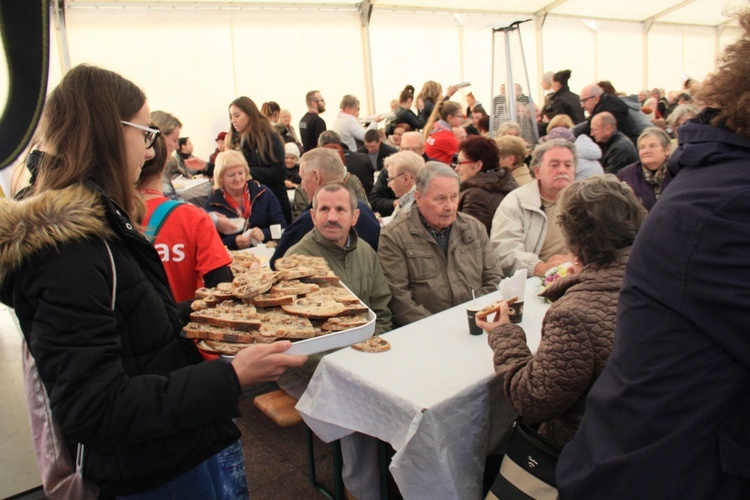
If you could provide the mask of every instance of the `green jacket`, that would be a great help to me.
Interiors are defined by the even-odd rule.
[[[375,333],[379,334],[391,331],[391,315],[388,305],[391,298],[391,292],[380,265],[379,258],[373,249],[365,241],[360,241],[355,230],[350,228],[350,246],[346,249],[323,237],[318,230],[315,228],[287,251],[286,255],[298,254],[303,255],[324,257],[330,268],[354,294],[362,300],[377,316]]]

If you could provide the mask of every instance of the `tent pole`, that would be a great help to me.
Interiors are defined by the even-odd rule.
[[[359,5],[359,11],[362,41],[363,59],[366,92],[368,105],[368,114],[375,114],[375,109],[374,82],[373,77],[369,27],[373,6],[375,0],[363,0]]]
[[[52,18],[54,23],[58,49],[58,54],[62,75],[66,74],[71,68],[70,56],[67,36],[65,16],[65,0],[54,0],[51,2],[52,14]]]
[[[649,84],[649,33],[654,21],[650,19],[644,22],[642,28],[642,86],[640,90],[646,90],[650,89]]]
[[[544,14],[535,18],[536,34],[536,48],[537,72],[538,78],[540,81],[543,74],[544,76],[544,62],[543,39],[543,33],[542,31],[547,15],[546,11]],[[538,95],[537,102],[544,103],[544,92],[543,90]],[[537,87],[537,91],[539,92],[539,87]]]

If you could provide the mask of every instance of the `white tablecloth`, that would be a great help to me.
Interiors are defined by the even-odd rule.
[[[364,353],[347,348],[323,357],[306,391],[296,406],[307,424],[323,441],[330,442],[356,431],[376,437],[391,444],[396,451],[390,469],[405,499],[481,498],[482,473],[488,449],[489,419],[489,383],[495,376],[486,334],[475,336],[469,335],[465,306],[461,305],[384,335],[391,345],[391,351],[377,354]],[[531,349],[535,352],[540,340],[542,319],[548,305],[536,295],[540,279],[532,278],[527,281],[523,325]],[[495,293],[478,299],[482,306],[497,298]]]

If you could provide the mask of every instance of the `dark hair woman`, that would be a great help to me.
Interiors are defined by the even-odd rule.
[[[460,144],[456,169],[461,182],[458,210],[473,216],[485,225],[489,236],[494,215],[500,203],[507,194],[518,186],[509,168],[500,168],[500,150],[495,140],[480,136],[471,136]]]
[[[419,119],[417,115],[411,110],[413,103],[415,89],[412,85],[407,85],[400,94],[399,99],[399,107],[394,111],[395,115],[389,122],[385,132],[387,136],[392,135],[394,127],[399,124],[407,124],[410,130],[420,130],[424,127],[425,122]]]
[[[268,186],[281,205],[285,220],[290,223],[292,219],[291,207],[285,185],[286,174],[284,142],[281,137],[274,129],[268,119],[261,114],[253,101],[245,95],[234,100],[229,106],[230,128],[225,140],[228,149],[234,149],[242,152],[250,168],[252,178],[262,184]]]
[[[35,183],[22,203],[5,202],[0,208],[0,299],[16,311],[25,340],[49,396],[52,417],[65,435],[69,450],[84,445],[82,476],[98,485],[105,496],[163,497],[168,490],[183,498],[222,498],[217,453],[241,436],[231,419],[239,415],[238,400],[244,386],[276,378],[288,366],[299,366],[306,358],[280,354],[290,346],[288,342],[244,349],[229,363],[219,360],[203,362],[194,344],[179,337],[183,325],[156,250],[139,230],[134,218],[144,206],[134,187],[144,162],[154,156],[152,146],[159,132],[149,127],[151,120],[144,92],[116,73],[83,64],[70,70],[48,97],[35,141],[45,153]]]
[[[493,322],[477,320],[477,324],[489,332],[488,341],[494,352],[494,364],[497,375],[503,377],[506,397],[518,414],[529,422],[542,424],[538,432],[562,448],[573,436],[583,415],[585,400],[590,388],[606,364],[613,343],[619,293],[631,245],[647,214],[629,187],[618,181],[614,175],[591,177],[571,184],[561,194],[558,221],[569,250],[577,259],[572,263],[576,271],[553,282],[541,295],[554,302],[545,315],[541,342],[535,354],[530,351],[523,328],[509,322],[507,301]]]
[[[571,75],[571,70],[563,70],[555,73],[552,80],[552,87],[554,92],[549,100],[548,106],[543,112],[550,118],[560,114],[568,115],[577,125],[585,120],[584,111],[580,103],[579,96],[571,91],[568,86],[568,81]]]

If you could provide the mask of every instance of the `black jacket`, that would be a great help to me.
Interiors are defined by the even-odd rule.
[[[58,191],[50,191],[26,199],[23,204],[11,203],[0,206],[0,301],[14,308],[49,396],[53,417],[63,430],[73,451],[77,442],[85,445],[84,474],[110,495],[125,495],[147,490],[178,477],[238,439],[240,433],[230,419],[240,415],[236,404],[241,391],[232,366],[219,360],[202,363],[194,345],[178,337],[181,326],[158,253],[134,227],[126,214],[92,185],[77,185]],[[113,274],[104,239],[110,245],[116,270],[115,310],[111,309]],[[19,227],[29,228],[23,232],[10,230]]]
[[[563,86],[550,96],[548,105],[552,112],[552,116],[556,116],[562,114],[566,114],[572,119],[575,124],[585,121],[584,111],[581,105],[579,96],[571,91],[568,86]]]
[[[374,212],[378,212],[381,216],[386,217],[391,215],[395,208],[393,203],[397,198],[388,185],[388,176],[387,169],[381,169],[377,179],[368,195],[368,199],[373,211]]]
[[[398,152],[397,149],[381,141],[379,149],[377,161],[377,165],[373,165],[375,171],[382,171],[384,166],[384,160],[389,156]],[[357,152],[367,155],[369,161],[369,154],[365,146],[361,146]]]
[[[607,94],[602,94],[599,101],[593,111],[580,132],[590,136],[590,126],[591,118],[597,114],[605,111],[610,113],[616,118],[618,131],[621,132],[631,140],[633,144],[636,144],[640,131],[633,118],[630,114],[628,105],[615,96]]]
[[[399,107],[394,112],[394,117],[389,122],[385,130],[386,136],[391,136],[396,125],[401,124],[407,124],[410,128],[411,131],[421,130],[425,126],[425,121],[422,120],[410,109]]]

